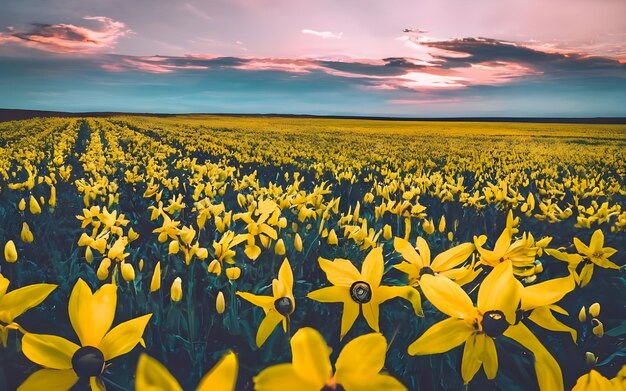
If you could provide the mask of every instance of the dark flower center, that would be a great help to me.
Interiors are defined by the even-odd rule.
[[[291,314],[294,310],[294,308],[292,300],[288,297],[283,297],[276,300],[275,299],[274,306],[275,308],[281,315],[286,316]]]
[[[431,267],[427,266],[420,268],[420,277],[426,274],[435,276],[435,274]]]
[[[497,337],[503,334],[504,332],[509,326],[503,313],[498,310],[486,312],[483,316],[482,322],[482,326],[484,333],[493,338]]]
[[[72,367],[79,378],[88,378],[101,375],[104,369],[104,365],[105,363],[103,353],[97,348],[90,346],[85,346],[77,350],[72,357]]]
[[[356,302],[362,304],[368,303],[372,297],[372,292],[370,286],[367,282],[362,281],[354,282],[350,288],[350,294],[352,299]]]
[[[345,389],[341,384],[337,384],[333,386],[326,385],[320,390],[322,391],[345,391]]]

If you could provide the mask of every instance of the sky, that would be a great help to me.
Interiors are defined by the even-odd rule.
[[[263,113],[422,117],[483,116],[570,117],[626,116],[626,1],[622,0],[384,0],[80,0],[0,0],[0,107],[62,111],[106,111],[184,113]]]

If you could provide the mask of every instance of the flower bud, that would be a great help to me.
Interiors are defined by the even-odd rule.
[[[133,267],[132,264],[126,263],[122,263],[121,266],[121,271],[122,277],[125,281],[129,282],[134,280],[135,278],[135,272]]]
[[[226,307],[224,295],[222,292],[223,291],[219,291],[216,298],[216,310],[218,314],[223,314],[225,310],[225,305]]]
[[[41,208],[35,197],[31,195],[29,201],[29,210],[31,214],[40,214],[41,212]]]
[[[138,267],[140,272],[142,271],[144,266],[144,262],[143,258],[139,260]]]
[[[584,323],[586,320],[586,309],[584,305],[580,310],[578,316],[579,322]]]
[[[18,205],[18,209],[21,211],[24,211],[26,207],[26,203],[24,198],[23,198],[19,201]]]
[[[296,233],[294,237],[294,247],[298,252],[302,252],[303,248],[303,244],[302,239],[298,233]]]
[[[23,222],[23,224],[20,236],[21,240],[26,243],[30,243],[34,240],[34,236],[26,222]]]
[[[4,251],[4,257],[6,261],[6,262],[13,263],[17,261],[18,257],[18,255],[16,247],[13,241],[14,240],[10,240],[5,244]]]
[[[328,236],[327,241],[329,245],[337,245],[338,243],[338,239],[334,229],[333,229],[329,232]]]
[[[222,268],[221,263],[216,259],[214,259],[209,265],[207,269],[208,272],[219,276],[221,274]]]
[[[601,323],[598,319],[594,318],[593,320],[592,318],[592,325],[594,325],[594,327],[592,329],[593,334],[600,338],[603,337],[604,333],[604,328],[602,322]]]
[[[383,237],[385,240],[389,240],[393,237],[392,228],[389,224],[385,224],[383,228]]]
[[[178,241],[177,240],[173,240],[169,243],[168,254],[177,254],[180,250],[180,245]]]
[[[274,250],[275,250],[275,254],[280,255],[285,255],[286,251],[284,240],[282,238],[277,240]]]
[[[160,260],[155,266],[151,280],[150,287],[150,292],[154,292],[159,290],[161,285],[161,275]]]
[[[87,263],[91,264],[93,260],[93,253],[91,247],[87,246],[85,250],[85,259],[87,262]]]
[[[182,281],[180,277],[177,277],[173,282],[170,290],[171,300],[175,302],[179,302],[182,298],[183,294],[182,289]]]
[[[597,361],[597,358],[594,353],[590,352],[586,352],[585,355],[585,359],[587,366],[594,367]]]
[[[596,318],[600,313],[600,304],[596,302],[597,303],[593,303],[589,308],[589,314],[592,316],[590,317]]]
[[[438,226],[438,230],[441,234],[442,233],[444,232],[446,227],[446,223],[445,216],[442,216],[439,222]]]
[[[103,258],[97,270],[97,275],[98,279],[102,281],[108,278],[109,274],[109,268],[111,264],[111,260],[108,258]]]
[[[226,274],[229,280],[236,280],[240,277],[241,273],[241,269],[238,267],[231,267],[226,269]]]

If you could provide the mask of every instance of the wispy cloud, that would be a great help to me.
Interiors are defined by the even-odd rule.
[[[303,29],[302,32],[304,34],[312,35],[325,39],[341,39],[343,36],[343,32],[335,33],[328,31],[317,31],[309,29]]]
[[[123,23],[103,16],[85,16],[84,20],[96,22],[99,26],[93,27],[78,26],[73,24],[33,24],[30,29],[23,31],[11,28],[4,32],[0,32],[0,44],[11,43],[50,52],[65,53],[90,53],[107,51],[113,49],[120,38],[128,35],[133,32]]]
[[[188,2],[184,4],[185,9],[187,10],[198,17],[207,21],[214,19],[208,14],[194,5]]]

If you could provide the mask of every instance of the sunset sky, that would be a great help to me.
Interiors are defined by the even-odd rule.
[[[227,1],[113,0],[107,1],[29,0],[1,2],[0,14],[0,108],[82,111],[266,113],[448,117],[452,116],[626,116],[626,0],[487,0],[467,1],[415,0],[409,1],[339,0],[231,0]]]

